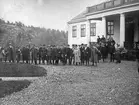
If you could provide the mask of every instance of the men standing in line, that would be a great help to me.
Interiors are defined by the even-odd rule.
[[[45,64],[45,62],[47,55],[47,48],[46,50],[45,45],[43,45],[42,50],[42,63]]]
[[[60,47],[57,46],[55,50],[56,52],[55,64],[58,65],[59,63],[60,58],[61,60],[61,52],[62,54]]]
[[[92,45],[91,48],[91,59],[93,67],[95,64],[97,67],[98,59],[98,53],[100,53],[100,52],[95,45]]]
[[[74,46],[74,51],[73,49],[74,59],[74,64],[76,65],[80,65],[81,59],[80,60],[81,52],[79,46],[75,45]]]
[[[21,49],[18,47],[17,46],[16,53],[16,57],[17,63],[19,63],[21,59]]]
[[[110,58],[110,62],[114,62],[114,56],[115,48],[114,43],[111,43],[111,45],[109,47]]]
[[[51,57],[52,59],[52,64],[54,65],[55,64],[56,52],[56,46],[54,44],[52,47]]]
[[[42,45],[40,45],[39,50],[39,64],[41,64],[42,58]]]
[[[81,65],[84,65],[85,57],[85,51],[84,44],[81,44],[80,50],[81,54]]]
[[[37,61],[39,50],[35,45],[32,47],[32,62],[36,63],[34,64],[37,65]]]
[[[85,51],[84,56],[85,54],[84,58],[85,58],[86,65],[89,65],[89,60],[91,56],[91,51],[89,47],[88,48],[87,44],[83,45],[85,46]]]
[[[64,65],[67,64],[67,49],[65,45],[63,45],[62,52],[62,61]]]
[[[69,65],[71,65],[73,56],[73,51],[69,46],[68,44],[67,49],[67,58]]]
[[[101,43],[101,45],[100,50],[103,62],[104,62],[107,56],[107,49],[104,43]]]
[[[51,60],[52,56],[51,55],[52,51],[52,47],[49,45],[48,44],[47,53],[47,64],[51,64]]]
[[[29,63],[29,60],[30,52],[28,44],[25,49],[25,50],[24,54],[26,63]]]
[[[9,46],[7,50],[8,52],[8,56],[9,62],[14,62],[14,49],[12,45],[11,44],[10,42],[9,45]]]

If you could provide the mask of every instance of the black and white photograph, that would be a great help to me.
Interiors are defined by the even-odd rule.
[[[0,0],[0,105],[139,105],[139,0]]]

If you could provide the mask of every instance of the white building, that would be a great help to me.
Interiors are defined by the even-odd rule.
[[[101,3],[101,4],[96,5],[89,7],[86,8],[86,10],[68,22],[68,43],[71,47],[72,44],[82,44],[80,43],[88,44],[91,42],[95,42],[97,41],[97,37],[99,34],[100,38],[103,34],[106,38],[107,37],[110,35],[114,38],[114,40],[122,46],[124,46],[129,49],[133,48],[134,47],[134,43],[139,41],[139,0],[112,0],[110,1]]]

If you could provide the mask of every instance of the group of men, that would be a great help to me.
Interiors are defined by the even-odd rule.
[[[43,64],[51,64],[56,65],[60,63],[61,61],[64,65],[66,64],[70,64],[68,65],[75,64],[76,64],[76,59],[78,56],[79,60],[80,61],[78,61],[80,65],[85,65],[83,64],[89,65],[90,60],[91,56],[92,58],[91,47],[87,46],[87,44],[75,45],[73,45],[71,49],[69,45],[65,45],[59,46],[51,45],[45,46],[47,45],[41,45],[38,47],[34,45],[33,46],[27,45],[26,47],[20,48],[19,47],[15,48],[10,43],[8,48],[2,50],[1,53],[3,56],[3,61],[15,62],[19,63],[20,62],[26,63]],[[103,35],[102,38],[99,39],[99,36],[97,42],[95,45],[97,49],[98,52],[94,55],[92,56],[97,56],[97,60],[99,63],[99,61],[102,57],[103,61],[108,57],[108,54],[110,54],[110,61],[113,62],[114,62],[115,57],[114,56],[116,51],[115,46],[115,42],[111,36],[108,41]],[[119,57],[117,61],[117,63],[120,63],[120,55],[119,56]],[[77,52],[78,49],[79,54],[75,53]],[[119,53],[120,54],[120,51]],[[117,54],[118,55],[118,52]]]
[[[1,52],[0,53],[3,55],[2,60],[6,62],[7,61],[11,62],[15,62],[20,63],[18,62],[28,63],[43,64],[47,63],[48,64],[58,64],[60,60],[63,64],[67,64],[67,60],[69,61],[68,63],[71,64],[72,60],[72,49],[68,47],[70,46],[65,45],[59,46],[51,45],[47,46],[45,45],[41,45],[38,47],[34,45],[33,46],[27,45],[26,47],[20,48],[19,47],[15,48],[11,45],[11,42],[8,47],[9,48],[3,49],[5,48],[1,48]]]

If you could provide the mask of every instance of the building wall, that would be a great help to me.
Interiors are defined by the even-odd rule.
[[[103,29],[102,25],[103,26],[102,24],[104,23],[100,20],[91,20],[91,23],[96,23],[96,36],[91,36],[90,41],[93,42],[97,42],[97,38],[98,36],[102,37],[103,34],[104,36]]]
[[[79,45],[83,43],[85,44],[89,44],[90,40],[92,42],[97,42],[97,37],[100,36],[101,38],[104,33],[103,32],[103,26],[102,28],[103,24],[102,26],[103,22],[100,20],[92,20],[89,22],[94,23],[96,23],[96,36],[91,36],[90,38],[90,30],[89,23],[88,21],[84,22],[75,23],[73,24],[69,24],[68,33],[69,31],[68,35],[69,33],[68,38],[68,43],[71,47],[72,45],[73,44],[77,44]],[[105,20],[110,21],[108,20],[113,20],[114,22],[114,35],[112,37],[114,38],[115,42],[119,44],[120,42],[120,16],[112,17],[110,16]],[[135,32],[134,36],[134,40],[135,42],[139,41],[139,34],[138,17],[136,17],[135,20],[135,27],[134,32]],[[86,24],[86,37],[81,37],[81,24]],[[76,26],[75,25],[77,26],[77,37],[75,38],[72,37],[72,26]]]
[[[89,22],[88,21],[84,22],[82,22],[71,24],[68,25],[68,43],[71,47],[73,43],[74,44],[75,44],[79,45],[83,43],[84,44],[89,44],[90,40],[92,42],[97,42],[97,37],[100,36],[100,38],[103,34],[103,30],[102,32],[103,28],[102,25],[102,21],[96,20],[91,20],[89,24]],[[90,23],[95,23],[96,23],[96,36],[91,36],[90,38],[90,25],[89,27]],[[81,24],[86,24],[86,36],[85,37],[81,37]],[[76,25],[77,27],[77,37],[75,38],[72,37],[72,27]]]
[[[88,44],[88,36],[87,38],[88,30],[87,26],[88,28],[87,24],[88,26],[87,21],[83,22],[82,22],[71,24],[69,24],[68,29],[68,43],[71,47],[73,43],[74,44],[75,44],[79,45],[83,43],[86,44]],[[86,24],[86,36],[85,37],[81,37],[81,24]],[[77,37],[74,37],[73,39],[72,34],[72,28],[73,26],[77,26]]]

